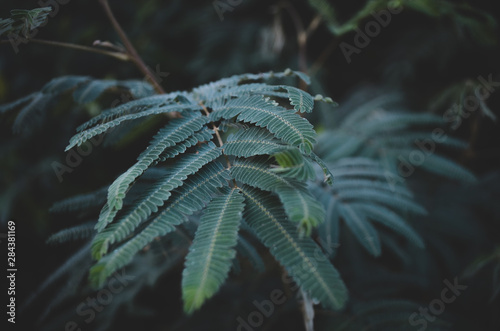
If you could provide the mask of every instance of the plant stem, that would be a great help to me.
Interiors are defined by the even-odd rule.
[[[297,12],[293,6],[287,1],[283,5],[288,12],[291,18],[296,30],[297,34],[297,41],[299,49],[299,70],[307,74],[308,69],[307,64],[307,57],[306,53],[307,41],[307,34],[303,24]]]
[[[41,39],[29,39],[29,43],[30,42],[55,46],[84,51],[96,53],[110,56],[123,61],[128,61],[133,60],[128,54],[117,52],[108,51],[92,47],[81,45],[71,43],[54,41]],[[9,43],[9,40],[1,40],[0,43]]]
[[[105,12],[126,49],[128,54],[143,74],[148,78],[155,89],[159,94],[164,94],[165,92],[158,82],[155,76],[152,71],[148,68],[139,55],[127,36],[124,31],[119,24],[111,10],[109,5],[108,0],[99,0],[99,1],[103,7]]]
[[[219,147],[223,148],[222,147],[224,144],[220,135],[218,127],[213,124],[212,125],[212,129],[214,132],[218,141]],[[200,102],[199,104],[202,108],[206,116],[209,116],[210,114],[208,110],[204,104],[202,103],[204,102]],[[231,167],[231,163],[227,155],[225,153],[224,155],[229,170]]]
[[[310,76],[314,76],[316,73],[323,65],[336,48],[339,42],[340,38],[336,37],[334,37],[334,38],[320,55],[311,67],[310,72]]]

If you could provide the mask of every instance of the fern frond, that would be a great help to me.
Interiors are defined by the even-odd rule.
[[[300,181],[305,181],[314,179],[316,175],[313,165],[310,159],[305,157],[296,149],[287,149],[287,150],[273,154],[280,167],[273,167],[271,170],[278,173],[282,176],[295,178]]]
[[[217,193],[219,188],[225,185],[230,178],[228,171],[218,163],[212,162],[201,169],[198,173],[187,179],[184,183],[168,201],[164,209],[145,225],[145,227],[130,240],[118,247],[106,256],[101,257],[100,251],[93,248],[92,252],[95,258],[99,259],[98,263],[91,268],[89,277],[92,284],[96,287],[100,287],[113,272],[129,263],[138,252],[156,238],[155,237],[162,236],[174,230],[175,226],[187,221],[188,216],[201,209],[210,201],[212,196]],[[94,240],[93,246],[102,247],[102,244]]]
[[[442,117],[427,113],[413,113],[397,111],[389,111],[382,108],[374,108],[383,106],[384,101],[371,102],[373,107],[364,106],[353,111],[341,122],[341,126],[334,130],[326,132],[318,138],[319,142],[317,152],[327,161],[335,161],[354,156],[362,156],[382,160],[386,168],[392,171],[396,170],[402,158],[407,160],[412,153],[419,152],[425,159],[416,166],[438,175],[467,182],[475,181],[474,175],[457,163],[435,154],[436,145],[458,149],[466,148],[467,144],[459,139],[445,135],[442,129],[442,133],[435,137],[435,129],[443,127],[445,123]]]
[[[396,182],[392,185],[386,181],[382,181],[368,180],[361,178],[349,178],[339,178],[335,183],[335,190],[339,192],[345,190],[352,190],[360,188],[370,188],[383,191],[407,198],[411,198],[415,195],[405,186],[400,182]]]
[[[336,197],[326,194],[324,190],[315,185],[311,185],[311,192],[323,205],[325,212],[325,221],[318,226],[318,233],[320,237],[320,244],[332,259],[336,250],[339,245],[340,231],[340,220],[339,207],[340,201]]]
[[[31,31],[39,27],[45,23],[48,17],[52,10],[51,7],[41,7],[33,9],[29,10],[19,9],[10,10],[11,18],[4,19],[0,19],[0,35],[7,35],[11,34],[20,35],[25,38],[29,38],[31,34]]]
[[[350,177],[363,178],[367,177],[377,179],[386,179],[387,174],[387,170],[382,168],[379,161],[374,160],[364,157],[354,157],[352,158],[344,158],[333,164],[329,167],[333,174],[334,173],[336,178],[345,177]]]
[[[252,127],[245,130],[241,130],[233,134],[229,135],[224,145],[224,153],[227,155],[232,155],[240,157],[248,157],[258,155],[271,155],[292,148],[276,138],[268,130],[257,127]]]
[[[161,107],[178,104],[175,99],[181,96],[187,97],[189,95],[185,92],[174,92],[166,94],[148,96],[137,100],[133,100],[110,109],[105,110],[100,114],[94,117],[76,128],[77,132],[80,132],[93,126],[100,122],[103,123],[127,114],[135,114],[149,109],[155,107]]]
[[[166,176],[157,181],[141,198],[133,207],[128,214],[112,225],[104,231],[105,228],[113,219],[122,206],[118,207],[109,203],[110,199],[108,194],[108,204],[101,214],[98,222],[95,227],[100,233],[96,237],[92,248],[95,256],[106,254],[109,245],[123,239],[130,233],[145,219],[158,210],[171,195],[173,190],[182,185],[184,180],[190,175],[196,172],[206,164],[214,160],[221,155],[221,150],[212,143],[199,147],[201,148],[196,153],[185,156],[179,160]],[[112,184],[108,192],[112,192],[114,188]]]
[[[0,106],[0,113],[12,110],[24,104],[25,105],[16,118],[13,128],[14,132],[18,132],[30,125],[28,121],[34,122],[35,115],[41,115],[48,109],[51,102],[67,91],[74,90],[73,95],[74,100],[81,104],[87,103],[93,101],[105,91],[113,87],[119,87],[129,89],[131,94],[135,97],[142,97],[150,95],[154,92],[149,84],[141,81],[133,80],[122,81],[112,80],[95,80],[86,76],[64,76],[53,79],[43,86],[41,91],[33,93],[25,97],[8,104]]]
[[[59,244],[71,241],[81,240],[85,239],[89,239],[93,236],[95,232],[93,228],[94,224],[93,222],[86,223],[62,230],[56,233],[51,235],[46,241],[47,244]]]
[[[39,92],[35,92],[19,99],[6,104],[0,105],[0,114],[6,113],[15,109],[22,105],[27,103],[37,97],[38,93]]]
[[[255,95],[270,96],[289,100],[291,106],[293,106],[296,111],[303,113],[308,113],[312,112],[314,105],[314,98],[308,93],[295,87],[282,85],[269,85],[261,83],[255,83],[253,84],[248,84],[233,86],[222,90],[218,93],[214,94],[211,99],[207,99],[207,104],[211,107],[224,100],[228,100],[232,97],[238,97]]]
[[[332,185],[333,183],[333,175],[328,167],[324,161],[317,155],[313,152],[310,155],[311,157],[321,169],[323,171],[324,177],[324,183],[325,181],[328,185]]]
[[[82,85],[90,82],[93,78],[86,76],[78,76],[70,75],[68,76],[64,76],[55,78],[50,81],[42,88],[41,92],[45,94],[59,95],[63,93],[76,88]]]
[[[37,101],[35,100],[43,98],[48,99],[57,96],[65,92],[74,88],[79,85],[89,81],[91,78],[84,76],[65,76],[61,77],[55,78],[45,84],[40,92],[35,92],[28,95],[20,99],[14,101],[10,103],[0,106],[0,114],[14,109],[18,107],[31,101],[29,104],[36,105]]]
[[[416,141],[425,141],[430,139],[432,142],[432,133],[428,131],[413,131],[409,132],[401,131],[396,134],[392,134],[385,136],[381,136],[377,137],[377,142],[373,146],[389,146],[394,148],[410,146],[418,147],[414,145]],[[439,145],[455,149],[463,149],[467,148],[468,144],[464,141],[460,139],[454,137],[448,136],[443,136],[443,139],[440,138]]]
[[[367,220],[365,215],[356,209],[352,208],[350,204],[341,204],[338,206],[340,215],[346,224],[359,241],[372,255],[377,256],[381,255],[381,247],[380,240],[378,234],[376,230],[371,223]]]
[[[211,201],[203,215],[186,259],[182,280],[182,295],[184,303],[184,310],[189,314],[198,309],[205,301],[215,294],[226,279],[236,252],[233,247],[237,244],[239,226],[244,206],[244,199],[238,189],[233,188],[230,192],[215,198]]]
[[[405,237],[416,246],[420,248],[424,248],[425,244],[419,234],[414,231],[407,223],[404,219],[397,214],[391,210],[383,206],[372,204],[360,204],[355,203],[351,204],[352,208],[363,211],[366,215],[366,217],[383,225],[389,228],[395,232]]]
[[[121,116],[108,122],[94,126],[79,133],[72,137],[68,146],[66,147],[65,152],[75,146],[79,146],[88,140],[109,130],[110,129],[119,125],[123,122],[133,120],[144,117],[149,116],[166,113],[175,112],[181,112],[185,110],[199,110],[201,106],[195,105],[185,105],[181,106],[176,104],[172,104],[174,105],[170,105],[159,107],[153,107],[150,109],[140,112]]]
[[[139,99],[151,96],[155,94],[154,88],[151,84],[146,81],[142,80],[123,80],[118,82],[118,86],[125,88],[130,92],[133,98]]]
[[[76,88],[73,92],[73,97],[75,101],[80,104],[84,104],[89,103],[95,100],[106,90],[113,87],[117,86],[119,83],[115,80],[93,80],[85,84],[84,84]]]
[[[285,88],[288,92],[290,102],[296,111],[303,113],[308,113],[312,112],[314,105],[314,100],[312,96],[308,93],[301,90],[297,88],[286,86]]]
[[[333,186],[328,187],[319,183],[311,183],[310,188],[313,193],[321,202],[326,211],[326,218],[325,223],[320,229],[320,238],[325,242],[324,246],[328,247],[338,239],[339,219],[341,217],[360,243],[374,256],[380,255],[381,249],[380,240],[376,229],[371,224],[370,220],[383,224],[406,238],[418,247],[423,247],[423,241],[419,236],[406,222],[399,214],[407,214],[426,215],[426,210],[413,200],[413,195],[403,183],[389,180],[394,174],[387,170],[383,170],[379,161],[363,158],[347,158],[331,165],[331,169],[336,175],[337,180]]]
[[[355,189],[345,189],[338,192],[339,198],[345,201],[352,200],[361,200],[372,201],[386,205],[396,210],[403,212],[410,212],[419,215],[427,215],[427,211],[420,205],[415,202],[411,199],[389,193],[385,191],[374,189],[376,188],[359,188]]]
[[[199,143],[208,142],[212,140],[214,133],[214,131],[204,127],[203,129],[195,133],[184,141],[180,143],[176,144],[165,149],[159,157],[157,161],[160,162],[164,161],[170,158],[173,158],[185,152],[189,148],[198,144]]]
[[[325,307],[339,309],[343,307],[347,298],[347,290],[338,273],[311,238],[307,237],[301,238],[294,227],[286,221],[286,217],[278,201],[272,195],[261,190],[243,186],[241,190],[245,197],[245,204],[244,219],[250,226],[264,244],[300,286],[314,298],[320,301]]]
[[[259,188],[263,190],[275,192],[279,197],[290,220],[299,224],[299,227],[309,234],[312,228],[320,224],[324,218],[324,211],[322,207],[309,192],[304,184],[293,179],[283,177],[277,174],[270,169],[270,161],[245,159],[236,161],[231,168],[231,175],[238,181],[251,186]]]
[[[434,154],[432,154],[427,156],[421,167],[426,170],[433,173],[449,178],[471,183],[476,182],[477,180],[476,176],[470,171],[464,167],[457,163],[451,160],[441,156]]]
[[[43,113],[47,108],[52,98],[50,95],[39,92],[32,95],[32,99],[20,110],[13,124],[13,133],[19,133],[24,130],[28,130],[36,121],[37,117],[43,115]]]
[[[123,203],[123,199],[130,184],[158,159],[165,149],[178,143],[184,140],[203,127],[206,121],[206,117],[202,117],[198,112],[197,116],[187,116],[183,118],[170,121],[167,125],[160,130],[150,143],[147,149],[139,155],[137,162],[114,181],[109,188],[108,193],[108,202],[109,210],[121,210]],[[98,224],[103,225],[96,228],[100,229],[111,221],[104,222],[100,219]],[[209,147],[216,147],[213,144]]]
[[[101,207],[105,204],[106,200],[106,194],[108,189],[108,185],[97,190],[87,194],[82,194],[71,197],[57,202],[53,204],[49,211],[53,213],[58,213],[83,211],[88,209],[97,207]]]
[[[257,81],[268,80],[274,78],[282,78],[295,76],[300,78],[302,80],[308,85],[311,83],[310,78],[305,74],[301,72],[290,70],[292,69],[287,69],[282,72],[278,72],[276,73],[271,71],[266,73],[234,75],[230,77],[224,78],[214,82],[200,86],[192,91],[196,94],[198,93],[206,95],[210,93],[206,91],[220,90],[221,88],[234,86],[239,85],[243,83],[247,84],[252,81]]]
[[[370,135],[388,128],[392,131],[403,130],[412,127],[419,127],[423,126],[428,127],[433,127],[433,128],[442,126],[444,122],[443,118],[434,114],[426,113],[420,113],[392,112],[380,111],[378,112],[374,112],[372,117],[369,117],[367,121],[363,125],[357,127],[366,135]]]
[[[201,99],[206,106],[212,108],[216,108],[222,105],[229,100],[236,97],[249,96],[261,92],[265,90],[269,90],[268,85],[264,83],[253,83],[240,85],[217,87],[216,88],[217,82],[214,82],[200,87],[193,90],[194,96],[199,99]]]
[[[296,114],[265,100],[261,97],[257,96],[244,97],[231,100],[221,107],[216,109],[209,115],[214,122],[222,118],[227,119],[235,117],[240,121],[251,123],[261,127],[265,127],[278,138],[293,146],[297,146],[303,153],[308,154],[312,151],[312,147],[316,140],[316,134],[311,124],[305,119]]]
[[[317,146],[315,150],[325,161],[333,162],[349,156],[357,155],[357,153],[366,143],[366,138],[355,135],[351,132],[345,132],[341,130],[336,130],[328,131],[319,136]]]

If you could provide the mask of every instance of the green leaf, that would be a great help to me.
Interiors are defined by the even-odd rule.
[[[240,130],[235,133],[230,135],[224,145],[224,153],[227,155],[232,155],[240,157],[248,157],[258,155],[271,155],[292,148],[292,147],[285,144],[281,141],[275,138],[274,135],[265,129],[256,127],[252,127],[245,130]]]
[[[77,134],[70,139],[70,144],[66,147],[65,151],[67,151],[73,147],[81,144],[95,136],[99,135],[120,124],[124,121],[128,121],[148,116],[172,112],[181,112],[185,110],[194,110],[199,108],[199,106],[188,106],[186,105],[182,106],[175,104],[171,105],[152,107],[144,111],[132,114],[124,115],[105,123],[97,125],[93,127],[83,131]]]
[[[314,106],[314,102],[313,97],[309,94],[299,89],[292,87],[285,87],[289,94],[289,98],[291,103],[296,111],[303,113],[308,113],[312,112]]]
[[[25,132],[29,130],[37,120],[38,116],[43,116],[43,114],[47,109],[52,99],[53,98],[49,95],[38,92],[33,97],[28,104],[23,107],[19,112],[13,124],[13,132],[17,133],[21,132]]]
[[[92,81],[92,78],[87,76],[63,76],[55,78],[50,81],[42,88],[41,93],[48,94],[59,95],[70,90],[86,84]]]
[[[115,80],[93,80],[75,89],[73,93],[73,97],[76,102],[80,104],[84,104],[89,103],[95,100],[106,90],[117,86],[118,82]]]
[[[337,271],[331,264],[311,238],[307,237],[300,237],[296,230],[287,220],[278,200],[270,194],[244,185],[241,190],[245,197],[245,204],[244,219],[255,232],[260,239],[298,284],[315,299],[319,300],[325,307],[339,309],[343,307],[347,299],[347,290]]]
[[[304,183],[289,178],[285,178],[277,174],[271,170],[269,161],[261,160],[245,159],[247,160],[237,160],[231,168],[231,174],[236,180],[251,186],[259,188],[263,190],[275,192],[279,197],[283,205],[290,220],[297,223],[302,231],[309,235],[312,229],[324,221],[324,211],[321,205],[308,191]]]
[[[402,212],[410,212],[419,215],[427,215],[427,211],[420,205],[409,198],[403,196],[399,196],[389,192],[371,187],[358,187],[360,188],[346,189],[336,192],[342,201],[351,201],[355,200],[357,201],[362,200],[374,202],[385,205]]]
[[[209,142],[213,138],[213,134],[214,134],[213,130],[209,129],[205,126],[199,131],[194,133],[193,135],[182,142],[169,147],[165,149],[159,157],[158,162],[164,161],[170,158],[174,158],[178,155],[184,153],[187,149],[200,143],[205,143]]]
[[[324,180],[328,185],[332,185],[333,183],[333,175],[328,167],[322,159],[317,155],[313,152],[311,154],[311,158],[319,165],[323,172],[325,177],[324,176]]]
[[[420,167],[428,171],[448,178],[470,183],[473,183],[477,181],[476,176],[470,171],[459,164],[453,161],[441,156],[435,154],[431,154],[426,156],[425,160]]]
[[[285,177],[290,177],[295,178],[300,181],[304,181],[311,180],[316,178],[316,174],[312,163],[310,159],[305,157],[296,149],[287,149],[287,150],[273,154],[280,167],[273,167],[272,171],[276,172]]]
[[[26,104],[38,96],[39,94],[40,93],[36,92],[14,101],[6,104],[0,105],[0,114],[6,113],[15,109],[21,106],[22,105]]]
[[[252,123],[261,127],[265,127],[278,138],[294,146],[297,146],[303,153],[308,154],[312,151],[312,147],[316,140],[316,134],[311,124],[305,119],[296,114],[265,100],[261,97],[257,96],[244,97],[231,100],[224,105],[218,108],[214,108],[214,110],[210,115],[211,119],[215,121],[221,118],[229,119],[237,116],[238,121]]]
[[[340,215],[343,219],[346,224],[362,245],[374,256],[379,256],[381,253],[381,246],[379,237],[376,230],[371,223],[367,220],[365,215],[358,210],[353,208],[348,204],[341,204],[338,206]]]
[[[182,282],[182,295],[184,303],[184,310],[189,314],[201,307],[205,300],[213,296],[226,279],[230,269],[232,260],[236,254],[235,248],[238,237],[238,231],[244,205],[244,199],[238,189],[234,188],[229,193],[215,198],[208,206],[203,215],[186,259]]]
[[[341,202],[333,195],[327,190],[326,191],[321,183],[310,183],[309,189],[313,196],[322,204],[325,211],[325,221],[319,225],[317,233],[318,232],[320,238],[319,242],[324,249],[328,254],[331,259],[334,256],[336,249],[339,245],[340,231],[340,216],[338,207]]]
[[[221,154],[221,150],[212,143],[201,147],[196,153],[182,157],[169,171],[168,175],[163,177],[154,184],[131,209],[128,214],[104,230],[107,225],[113,220],[115,216],[122,206],[117,206],[110,203],[110,193],[116,194],[114,183],[109,188],[107,208],[103,208],[97,224],[96,229],[101,233],[96,236],[92,246],[92,252],[94,257],[98,259],[107,252],[110,244],[122,240],[129,234],[144,220],[159,209],[171,195],[173,190],[182,185],[184,180],[190,175],[198,171],[201,167],[217,158]]]
[[[392,230],[405,237],[416,246],[420,248],[424,248],[425,244],[419,234],[414,231],[407,223],[404,219],[397,214],[391,210],[383,206],[372,204],[356,204],[351,204],[352,208],[357,209],[363,211],[368,218],[373,220],[379,223],[384,225]]]
[[[165,150],[165,149],[178,143],[184,140],[203,127],[206,121],[206,117],[201,117],[199,113],[194,116],[189,116],[171,121],[157,133],[146,150],[140,154],[137,162],[114,181],[109,188],[107,204],[109,209],[108,210],[109,214],[115,213],[122,208],[124,198],[130,184],[155,162]],[[106,216],[104,219],[102,214],[95,229],[101,230],[107,224],[112,221],[112,217]],[[201,156],[210,153],[217,157],[217,152],[210,152],[215,149],[215,145],[210,144],[208,149],[200,151]],[[198,164],[198,168],[204,164]],[[184,178],[179,178],[180,182]]]
[[[73,196],[57,202],[53,204],[49,211],[52,213],[61,213],[78,212],[82,212],[92,208],[101,208],[105,204],[108,186],[106,186],[101,188],[90,193]]]
[[[101,287],[109,276],[118,269],[128,264],[140,250],[150,243],[157,237],[162,236],[174,230],[175,226],[187,221],[188,216],[201,209],[210,201],[212,196],[218,192],[218,188],[227,185],[227,180],[230,179],[228,171],[216,162],[212,162],[201,169],[198,173],[187,179],[181,187],[169,199],[163,210],[147,223],[143,229],[132,238],[103,257],[91,268],[89,278],[94,287]]]
[[[18,9],[11,10],[11,18],[4,19],[0,19],[0,35],[7,35],[7,32],[19,35],[20,34],[25,38],[29,38],[31,35],[31,31],[32,31],[41,26],[47,21],[49,15],[52,10],[51,7],[41,7],[30,10]]]
[[[46,244],[59,244],[72,241],[87,239],[91,238],[95,232],[93,228],[93,222],[89,222],[82,224],[65,229],[53,234],[47,239]]]
[[[174,100],[182,92],[173,92],[173,93],[157,95],[148,96],[137,100],[133,100],[104,111],[100,114],[94,117],[85,123],[76,128],[78,133],[99,123],[104,123],[116,118],[126,115],[137,114],[153,108],[162,107],[169,105],[173,107],[179,104]],[[202,108],[198,106],[200,111]]]

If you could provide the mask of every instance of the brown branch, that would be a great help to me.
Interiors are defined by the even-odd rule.
[[[32,42],[42,44],[67,48],[72,49],[85,51],[110,56],[123,61],[129,61],[133,59],[127,54],[120,52],[108,51],[92,47],[81,45],[71,43],[54,41],[41,39],[28,39],[29,42]],[[11,42],[8,40],[1,40],[0,43],[2,44]]]
[[[320,14],[317,14],[310,23],[307,29],[306,30],[306,34],[308,38],[319,26],[322,20],[322,18]]]
[[[307,58],[306,50],[307,44],[307,33],[299,15],[293,6],[288,2],[284,2],[283,6],[288,12],[291,18],[297,32],[297,41],[299,49],[299,70],[305,73],[308,73]]]
[[[321,68],[328,58],[333,52],[336,48],[339,42],[339,38],[337,37],[335,38],[334,38],[320,55],[318,58],[311,67],[310,71],[310,75],[313,76],[315,75],[317,71]]]
[[[308,38],[319,26],[322,20],[321,15],[317,15],[312,19],[307,28],[305,28],[303,23],[299,14],[289,1],[285,1],[282,5],[287,11],[291,18],[297,32],[297,40],[299,51],[298,57],[299,59],[299,70],[309,75],[308,63],[307,58],[307,42]],[[307,90],[307,85],[301,80],[299,87],[304,90]]]
[[[216,136],[220,147],[221,147],[221,149],[224,144],[219,133],[219,131],[218,127],[213,124],[212,125],[212,129],[214,132]],[[199,104],[202,108],[206,116],[209,116],[210,114],[208,110],[204,104],[202,103],[204,102],[199,102]],[[228,167],[229,170],[231,168],[231,164],[229,158],[224,154]]]
[[[123,44],[134,62],[140,70],[145,76],[149,78],[155,89],[159,94],[164,94],[165,92],[158,82],[152,71],[148,68],[139,55],[126,34],[119,24],[109,6],[108,0],[99,0],[99,1],[103,7],[105,12]]]

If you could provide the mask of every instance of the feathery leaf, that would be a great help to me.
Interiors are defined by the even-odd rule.
[[[240,189],[245,197],[245,204],[244,219],[256,233],[262,242],[268,247],[270,251],[299,285],[315,299],[319,300],[325,307],[339,309],[343,307],[347,298],[347,290],[337,271],[328,261],[327,257],[323,255],[320,248],[308,237],[300,237],[296,230],[290,223],[286,221],[286,217],[277,199],[270,194],[260,190],[245,186]]]
[[[223,168],[219,163],[212,162],[201,169],[198,173],[187,179],[184,183],[169,199],[163,210],[160,212],[150,221],[133,237],[115,249],[110,253],[99,259],[98,263],[91,268],[89,277],[92,284],[96,287],[100,287],[112,273],[130,262],[138,252],[157,237],[162,236],[174,230],[175,226],[187,221],[188,216],[201,209],[211,200],[212,195],[217,194],[218,188],[224,186],[230,178],[227,169]],[[98,252],[93,252],[97,258],[99,256]],[[95,240],[94,244],[98,245]]]
[[[259,188],[263,190],[275,192],[279,197],[290,220],[299,224],[299,226],[306,234],[310,234],[312,228],[320,224],[324,219],[324,211],[321,205],[309,192],[305,184],[293,179],[283,177],[275,173],[271,170],[269,161],[261,160],[244,159],[236,161],[231,168],[231,174],[233,178],[248,185]]]
[[[214,295],[226,279],[230,269],[232,260],[236,253],[235,248],[238,237],[238,231],[244,205],[244,199],[238,189],[233,188],[230,192],[215,198],[209,204],[203,215],[186,259],[183,273],[182,286],[184,309],[188,314],[201,307],[205,300]]]
[[[211,119],[215,121],[222,118],[229,119],[237,116],[238,121],[252,123],[261,127],[265,127],[278,138],[285,142],[298,147],[303,153],[308,154],[312,151],[312,147],[316,140],[316,134],[311,124],[305,119],[296,114],[265,100],[261,97],[257,96],[244,97],[231,100],[224,105],[218,108],[214,108],[214,110],[210,115]]]
[[[156,182],[141,198],[131,209],[129,213],[105,230],[104,229],[113,219],[119,210],[116,206],[109,203],[109,193],[108,196],[108,204],[101,214],[98,222],[95,228],[101,233],[97,235],[93,244],[92,249],[93,255],[97,258],[107,253],[109,244],[122,240],[138,226],[143,221],[152,214],[158,211],[158,207],[162,206],[167,199],[171,196],[173,190],[182,185],[184,180],[190,175],[197,171],[206,164],[214,160],[221,155],[221,150],[212,143],[201,147],[196,153],[182,157],[168,173]],[[113,185],[111,185],[109,190],[113,189]]]

